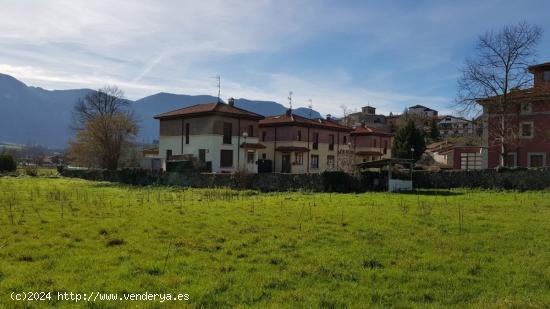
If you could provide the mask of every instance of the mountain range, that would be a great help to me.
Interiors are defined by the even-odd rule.
[[[28,86],[10,75],[0,74],[0,142],[6,142],[22,144],[38,144],[54,148],[64,148],[72,135],[70,128],[71,118],[73,107],[78,100],[94,90],[90,89],[49,90],[43,88]],[[153,115],[201,103],[217,102],[217,97],[206,95],[192,95],[174,94],[162,92],[129,102],[140,124],[140,133],[136,139],[140,142],[151,142],[159,137],[158,121],[153,119]],[[278,115],[285,112],[286,107],[279,103],[271,101],[260,101],[241,98],[235,100],[235,106],[266,116]],[[316,118],[321,117],[319,112],[305,108],[297,108],[292,111],[300,116]]]

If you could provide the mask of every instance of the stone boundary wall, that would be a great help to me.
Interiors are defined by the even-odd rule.
[[[433,189],[466,188],[492,189],[503,190],[539,190],[550,189],[550,168],[532,169],[519,168],[517,169],[494,169],[482,170],[460,171],[451,171],[429,172],[418,171],[413,174],[413,183],[416,188]]]
[[[348,174],[341,172],[326,172],[319,174],[282,174],[276,173],[254,174],[238,174],[186,173],[166,172],[156,173],[138,169],[129,169],[114,171],[92,169],[90,170],[61,170],[61,176],[80,178],[89,180],[117,182],[134,185],[161,185],[203,188],[226,188],[259,190],[265,192],[280,191],[347,192],[385,191],[387,187],[387,181],[384,175],[376,172],[357,174]],[[510,190],[539,190],[550,189],[550,168],[543,169],[523,169],[455,171],[443,171],[437,172],[415,171],[413,177],[414,189],[441,189],[460,188]]]
[[[290,191],[335,192],[362,192],[370,190],[383,190],[382,184],[386,183],[378,179],[382,176],[378,173],[367,173],[359,175],[352,175],[341,172],[327,172],[319,174],[286,174],[272,173],[256,174],[188,173],[166,172],[153,172],[137,169],[128,169],[112,171],[94,169],[86,170],[74,170],[66,169],[60,172],[62,176],[99,181],[108,181],[134,185],[163,185],[202,188],[218,188],[249,189],[267,192],[277,191],[281,192]]]

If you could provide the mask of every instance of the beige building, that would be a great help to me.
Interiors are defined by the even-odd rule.
[[[260,159],[271,161],[272,172],[293,173],[318,173],[327,170],[342,169],[343,158],[350,149],[350,136],[351,128],[341,125],[330,119],[310,119],[293,114],[289,109],[285,114],[266,118],[260,121],[260,143],[267,147],[260,151]]]
[[[355,163],[365,162],[383,159],[391,158],[391,151],[393,140],[393,134],[385,130],[379,128],[364,126],[353,129],[351,133],[351,139],[353,150],[355,157]]]
[[[159,120],[160,127],[159,150],[158,154],[163,169],[166,169],[166,162],[187,159],[193,159],[202,162],[213,172],[229,172],[244,171],[252,173],[257,173],[258,150],[265,147],[259,143],[259,120],[264,118],[263,116],[235,107],[232,98],[228,104],[219,102],[215,103],[200,104],[157,115],[154,118]]]

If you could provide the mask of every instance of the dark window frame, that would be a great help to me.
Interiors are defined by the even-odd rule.
[[[319,167],[319,155],[311,155],[311,168],[314,169],[318,169]]]
[[[233,150],[222,149],[221,151],[220,149],[220,167],[223,168],[228,168],[233,167]],[[225,153],[225,157],[224,155]]]
[[[232,144],[232,126],[233,124],[229,122],[224,122],[223,125],[223,144]]]
[[[189,144],[190,142],[190,125],[189,123],[185,123],[185,144]]]
[[[319,133],[317,132],[313,132],[313,141],[312,148],[316,150],[318,149],[319,143]]]
[[[333,134],[329,134],[329,149],[330,151],[334,150],[335,140],[335,135]]]

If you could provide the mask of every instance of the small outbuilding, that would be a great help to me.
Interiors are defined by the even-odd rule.
[[[372,169],[379,169],[380,171],[387,170],[387,186],[388,192],[409,191],[413,190],[413,186],[412,173],[414,165],[414,160],[411,159],[393,158],[379,160],[366,162],[356,164],[356,167],[361,170]],[[395,168],[399,165],[408,169],[408,177],[404,177],[394,178],[395,174]]]

